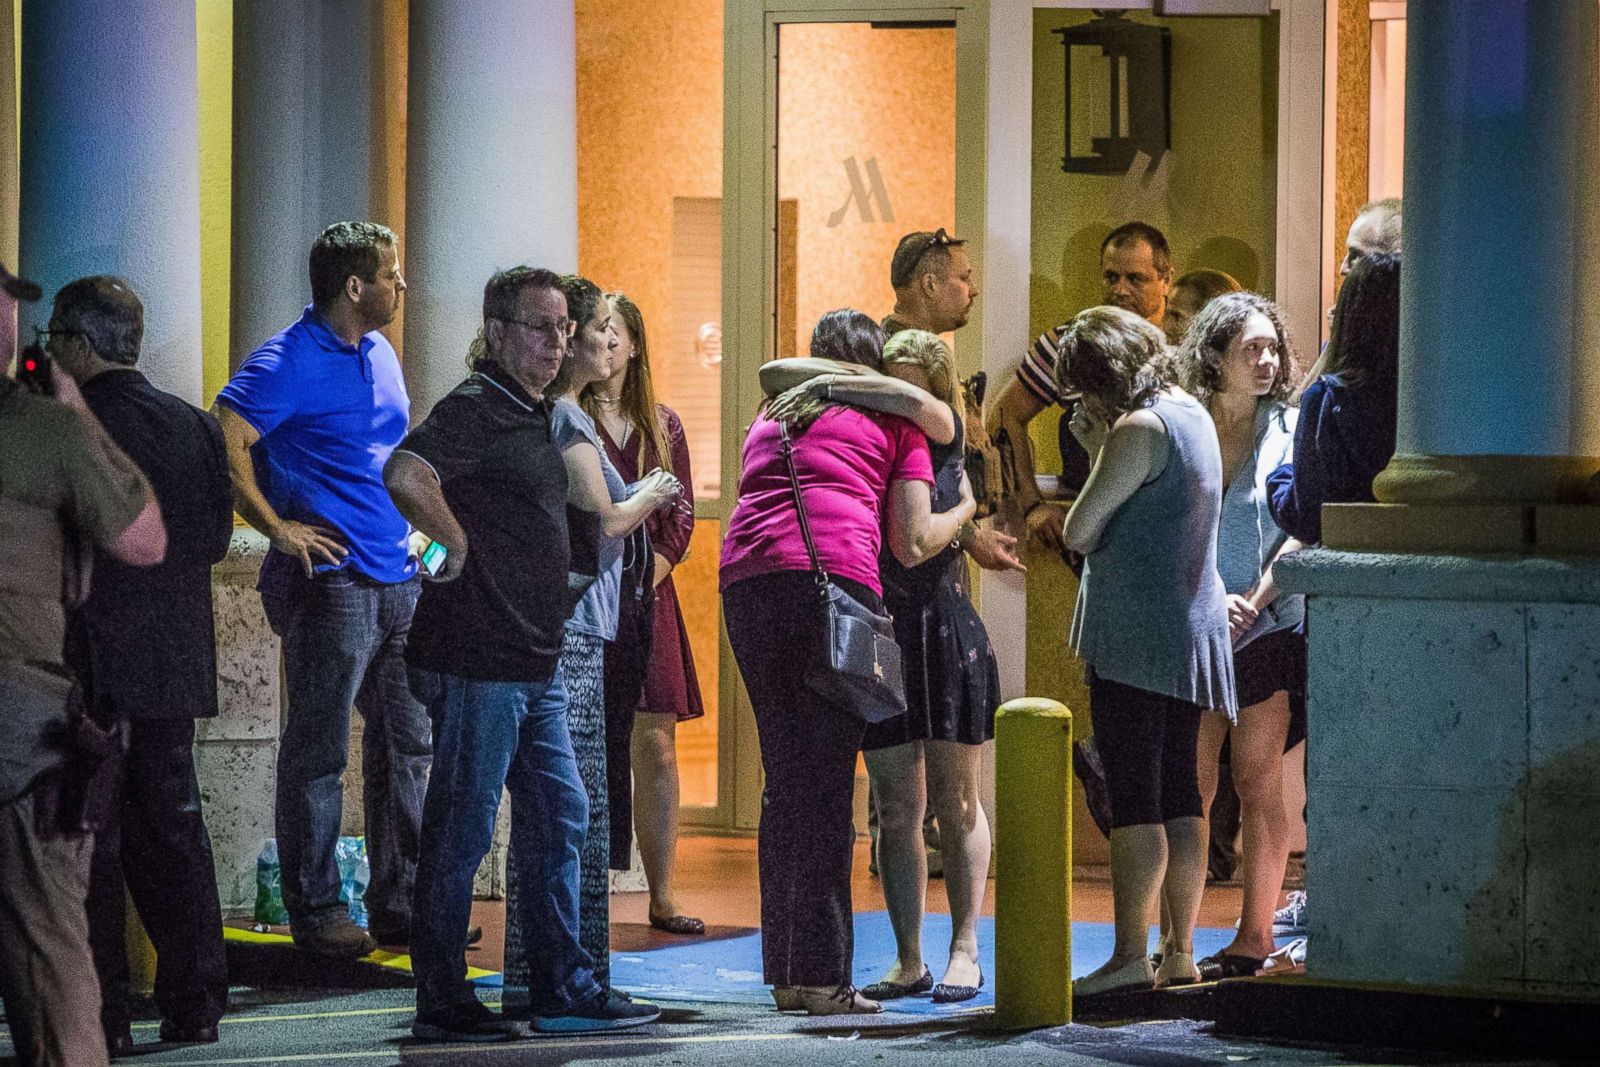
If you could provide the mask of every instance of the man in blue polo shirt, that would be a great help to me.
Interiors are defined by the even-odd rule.
[[[213,407],[224,431],[238,512],[272,542],[258,582],[270,624],[282,639],[288,706],[277,766],[276,823],[284,899],[296,944],[316,951],[355,958],[384,943],[406,941],[431,743],[428,719],[407,688],[403,652],[419,593],[418,565],[408,548],[409,526],[390,500],[382,479],[383,466],[408,429],[409,403],[396,354],[379,329],[394,319],[404,289],[393,231],[371,222],[342,222],[323,230],[309,253],[312,302],[298,321],[265,343],[238,368]],[[349,920],[335,857],[352,704],[363,716],[364,813],[371,877],[366,896],[372,937]]]

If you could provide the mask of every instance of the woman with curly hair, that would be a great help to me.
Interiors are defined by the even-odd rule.
[[[1198,962],[1198,975],[1206,980],[1255,974],[1274,949],[1272,923],[1289,851],[1289,824],[1283,795],[1283,753],[1304,737],[1306,656],[1303,596],[1282,594],[1273,580],[1273,562],[1301,545],[1275,525],[1269,510],[1268,475],[1291,457],[1297,411],[1290,403],[1293,350],[1278,307],[1255,293],[1237,292],[1214,297],[1195,317],[1178,351],[1179,369],[1188,391],[1202,402],[1215,424],[1222,458],[1223,492],[1217,539],[1218,567],[1226,590],[1239,714],[1234,726],[1223,715],[1207,714],[1201,720],[1198,756],[1199,788],[1207,815],[1217,787],[1221,748],[1231,735],[1231,774],[1239,797],[1243,842],[1240,870],[1244,901],[1238,931],[1228,947]]]
[[[1111,869],[1116,938],[1111,960],[1072,984],[1075,998],[1194,980],[1193,931],[1203,888],[1206,836],[1195,761],[1202,708],[1236,711],[1226,592],[1216,566],[1216,533],[1221,504],[1222,464],[1215,430],[1203,406],[1177,385],[1164,334],[1139,316],[1110,306],[1080,312],[1061,336],[1056,370],[1061,394],[1083,398],[1071,428],[1095,464],[1064,524],[1064,542],[1086,558],[1069,641],[1087,666],[1094,737],[1105,767],[1111,810]],[[1171,920],[1170,942],[1158,974],[1147,955],[1148,923],[1159,897]]]

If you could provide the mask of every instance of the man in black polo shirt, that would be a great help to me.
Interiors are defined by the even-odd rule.
[[[587,826],[587,801],[566,724],[567,695],[559,669],[563,625],[570,606],[566,473],[550,437],[548,404],[542,394],[561,366],[572,330],[557,274],[521,266],[494,275],[484,289],[484,326],[472,349],[474,371],[407,436],[385,466],[385,481],[398,509],[414,526],[447,549],[442,569],[421,593],[406,650],[412,690],[427,706],[434,725],[434,763],[424,806],[410,948],[418,984],[415,1036],[425,1040],[494,1041],[514,1035],[503,1019],[479,1002],[466,976],[465,950],[474,874],[489,847],[501,790],[510,791],[522,886],[520,919],[529,945],[530,1004],[536,1030],[555,1033],[618,1029],[655,1020],[660,1010],[602,990],[578,938],[578,868]]]

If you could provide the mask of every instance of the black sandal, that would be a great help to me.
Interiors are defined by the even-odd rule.
[[[935,987],[930,968],[925,965],[923,974],[911,983],[898,983],[885,980],[870,985],[861,990],[861,994],[871,1000],[879,1001],[892,1000],[927,993]]]
[[[652,916],[648,917],[650,926],[668,933],[684,936],[700,936],[705,934],[705,923],[700,919],[679,914],[662,919]]]
[[[1227,953],[1218,953],[1198,960],[1196,965],[1201,981],[1210,982],[1231,978],[1254,977],[1264,965],[1266,959]]]
[[[941,982],[933,987],[932,998],[933,1003],[956,1003],[975,998],[984,984],[984,977],[980,971],[977,984],[973,986],[949,984]]]

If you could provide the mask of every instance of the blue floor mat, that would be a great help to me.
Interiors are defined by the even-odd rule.
[[[646,999],[771,1005],[770,992],[762,977],[760,932],[754,931],[746,935],[715,941],[688,942],[639,953],[612,953],[611,982],[618,988]],[[854,981],[860,988],[879,980],[895,958],[894,939],[886,911],[856,913],[855,919]],[[1109,923],[1078,922],[1073,924],[1073,977],[1088,973],[1111,955],[1114,929]],[[927,996],[897,1000],[887,1005],[892,1010],[924,1015],[949,1014],[993,1006],[993,984],[986,984],[975,999],[956,1004],[936,1005]],[[923,932],[924,953],[931,966],[941,962],[950,937],[950,918],[944,914],[931,914],[925,917]],[[1232,929],[1204,928],[1195,930],[1195,957],[1212,954],[1226,946],[1233,938]],[[982,918],[979,927],[980,961],[984,975],[992,982],[994,919]]]

